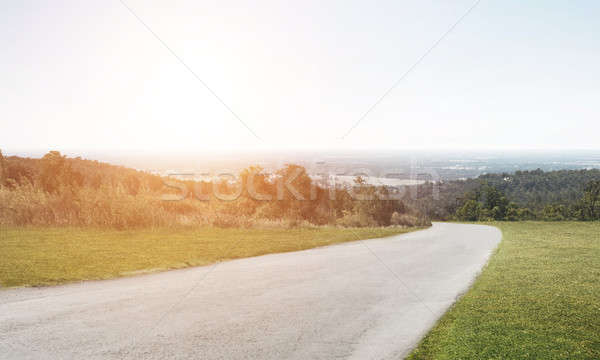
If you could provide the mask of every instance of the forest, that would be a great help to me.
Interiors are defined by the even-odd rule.
[[[68,158],[57,151],[50,151],[40,159],[0,155],[0,225],[69,225],[118,228],[181,226],[199,225],[227,227],[282,226],[287,227],[329,225],[348,227],[403,226],[420,226],[429,224],[428,220],[416,210],[409,208],[402,200],[389,200],[387,187],[368,185],[358,177],[353,187],[332,187],[314,182],[303,167],[289,164],[272,174],[267,174],[260,167],[252,166],[236,174],[235,180],[206,181],[176,180],[128,168],[80,158]]]
[[[207,181],[176,180],[133,169],[80,158],[69,158],[56,151],[51,151],[39,159],[0,155],[0,225],[67,225],[121,228],[164,226],[205,225],[223,227],[282,226],[287,227],[329,225],[349,227],[400,226],[420,226],[429,224],[430,220],[487,221],[548,220],[600,220],[600,170],[518,171],[514,173],[488,174],[472,179],[423,184],[403,193],[402,197],[393,197],[394,188],[370,185],[360,177],[356,178],[353,186],[329,185],[313,180],[302,166],[289,164],[271,174],[256,166],[247,167],[233,178]]]
[[[523,220],[543,220],[547,221],[576,220],[588,221],[600,219],[600,169],[578,170],[543,171],[538,169],[531,171],[518,171],[514,173],[486,174],[473,179],[452,181],[435,184],[430,183],[419,186],[416,198],[406,198],[406,202],[431,219],[473,221],[506,220],[510,221]]]

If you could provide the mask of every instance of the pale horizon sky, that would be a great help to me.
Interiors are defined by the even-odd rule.
[[[473,5],[475,1],[346,1],[285,3],[274,1],[152,1],[130,0],[124,1],[262,140],[256,139],[118,0],[97,2],[55,1],[4,1],[0,15],[2,125],[0,148],[5,152],[53,149],[65,151],[188,151],[261,149],[599,149],[600,49],[600,1],[481,1],[345,139],[340,139],[365,112]]]

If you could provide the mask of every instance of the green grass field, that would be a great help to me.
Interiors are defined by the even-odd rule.
[[[522,222],[516,223],[492,223],[503,231],[503,240],[485,268],[472,287],[442,318],[411,355],[409,359],[600,359],[600,223],[568,222]]]
[[[112,278],[146,272],[209,264],[222,260],[255,256],[271,253],[294,251],[361,239],[383,237],[415,230],[396,228],[359,228],[349,229],[329,227],[285,229],[223,229],[219,228],[135,230],[127,231],[74,228],[9,228],[0,229],[0,285],[4,287],[50,285],[80,280]]]

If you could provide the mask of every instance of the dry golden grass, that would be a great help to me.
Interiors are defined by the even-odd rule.
[[[3,227],[0,234],[0,283],[3,287],[49,285],[81,280],[113,278],[138,272],[163,270],[208,264],[228,259],[256,256],[270,253],[294,251],[361,239],[383,237],[412,231],[418,228],[365,228],[303,227],[288,229],[282,227],[245,229],[204,227],[200,228],[164,228],[137,230],[122,230],[64,227]]]

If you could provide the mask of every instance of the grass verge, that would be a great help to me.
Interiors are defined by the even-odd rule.
[[[105,279],[145,272],[204,265],[223,260],[255,256],[273,253],[295,251],[361,239],[384,237],[416,230],[418,228],[340,228],[328,227],[281,229],[236,229],[206,228],[129,230],[125,231],[87,228],[57,227],[29,228],[9,227],[0,230],[0,285],[4,287],[51,285],[81,280]]]
[[[600,223],[568,222],[519,222],[515,223],[492,223],[503,231],[503,240],[485,268],[472,287],[441,319],[410,355],[408,359],[600,359]]]

